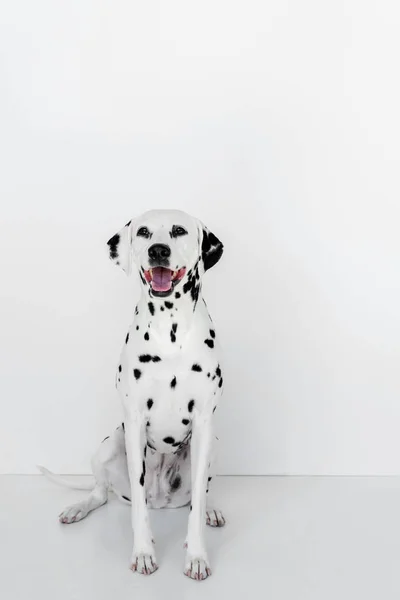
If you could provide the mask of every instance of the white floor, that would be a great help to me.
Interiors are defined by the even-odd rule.
[[[208,548],[213,570],[213,576],[204,582],[191,581],[182,574],[184,554],[183,545],[186,529],[187,509],[156,511],[150,512],[160,570],[148,577],[132,573],[128,568],[132,539],[130,528],[129,508],[111,497],[109,503],[78,524],[60,526],[56,515],[64,506],[81,498],[85,493],[60,488],[38,476],[1,476],[0,481],[0,597],[6,600],[29,600],[42,599],[61,600],[158,599],[174,600],[198,598],[216,599],[249,598],[304,600],[389,600],[400,599],[400,478],[219,477],[215,483],[218,506],[224,509],[228,523],[222,530],[207,529]]]

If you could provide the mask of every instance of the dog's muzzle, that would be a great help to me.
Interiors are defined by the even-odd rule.
[[[174,288],[181,280],[184,276],[186,271],[185,267],[179,269],[175,271],[163,266],[157,266],[144,271],[145,278],[151,287],[152,291],[155,296],[167,296],[171,294]]]

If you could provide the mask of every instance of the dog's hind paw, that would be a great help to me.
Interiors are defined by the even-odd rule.
[[[155,554],[150,554],[134,553],[132,559],[131,570],[138,573],[147,575],[151,574],[157,570],[158,566],[156,562]]]
[[[212,527],[222,527],[224,526],[226,522],[221,510],[207,509],[206,514],[206,524]]]
[[[89,511],[87,508],[86,503],[78,503],[68,507],[62,511],[59,515],[59,521],[64,524],[68,524],[80,521],[81,520],[86,517]]]

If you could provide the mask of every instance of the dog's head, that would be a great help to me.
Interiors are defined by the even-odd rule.
[[[134,263],[140,274],[143,285],[148,287],[150,295],[156,297],[168,297],[179,285],[185,292],[191,290],[193,297],[193,289],[198,289],[198,282],[202,274],[218,262],[223,252],[223,243],[197,219],[181,211],[173,210],[154,210],[145,213],[141,216],[130,221],[108,241],[110,258],[129,275]]]

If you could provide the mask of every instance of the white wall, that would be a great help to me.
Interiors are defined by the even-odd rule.
[[[2,4],[0,40],[1,263],[0,468],[2,472],[34,472],[37,462],[61,472],[88,472],[90,456],[99,441],[118,423],[122,413],[113,387],[115,368],[139,287],[108,261],[104,242],[132,216],[150,208],[177,207],[199,216],[226,244],[224,260],[206,277],[205,294],[225,349],[226,382],[225,405],[217,413],[221,444],[220,473],[373,474],[400,473],[400,323],[399,240],[400,94],[398,73],[400,9],[396,1],[349,0],[345,2],[226,0],[140,2],[131,0],[77,0],[70,2],[11,0]]]

